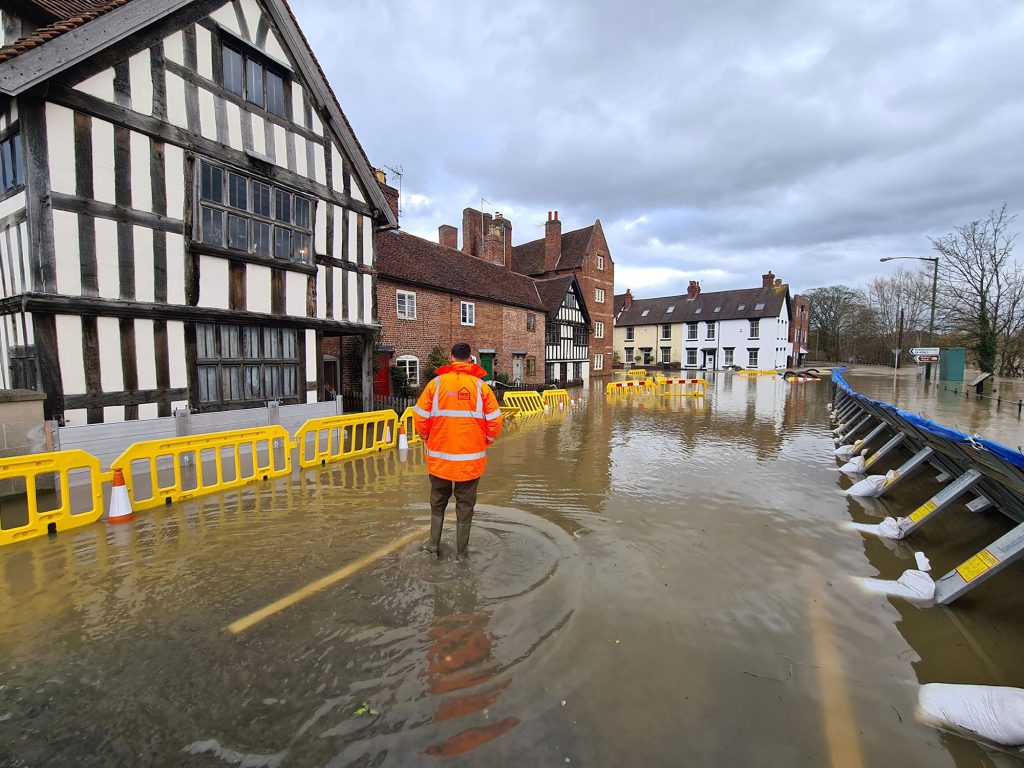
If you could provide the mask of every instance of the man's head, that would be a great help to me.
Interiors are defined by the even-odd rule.
[[[471,348],[469,344],[462,342],[454,344],[451,351],[451,358],[455,361],[465,362],[470,360],[471,356]]]

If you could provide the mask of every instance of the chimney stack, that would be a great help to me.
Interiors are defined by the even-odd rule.
[[[762,275],[762,287],[767,288],[772,286],[775,276],[770,269],[768,272]]]
[[[544,257],[544,267],[545,271],[553,271],[556,267],[561,255],[561,223],[558,217],[558,211],[554,211],[553,216],[549,210],[545,230]]]
[[[776,278],[773,283],[774,287],[781,287],[782,283],[782,279]]]
[[[626,289],[623,305],[623,309],[629,309],[633,301],[633,297],[631,293],[631,289]]]
[[[451,225],[444,224],[439,226],[439,244],[443,247],[454,249],[458,249],[458,229]]]
[[[695,299],[699,295],[701,291],[699,281],[691,280],[688,287],[687,292],[687,299]]]
[[[499,265],[505,265],[504,241],[501,223],[501,219],[495,219],[490,225],[484,241],[484,249],[480,258],[488,262]]]

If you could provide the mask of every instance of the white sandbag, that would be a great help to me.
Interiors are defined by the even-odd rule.
[[[908,520],[904,518],[895,519],[891,517],[886,517],[881,523],[875,524],[851,523],[850,526],[855,530],[860,532],[875,535],[884,538],[899,540],[903,538],[904,534],[902,521]],[[921,570],[929,570],[925,568]]]
[[[865,455],[867,451],[862,451],[859,455],[852,457],[850,461],[840,467],[840,471],[847,474],[863,474],[866,460]]]
[[[851,456],[855,453],[855,449],[854,445],[845,445],[839,445],[834,451],[834,455],[841,458],[847,458]]]
[[[872,497],[882,490],[888,481],[896,475],[895,470],[891,470],[884,475],[871,475],[857,482],[846,491],[846,495],[858,497]]]
[[[859,579],[860,583],[870,592],[903,598],[917,602],[929,602],[934,600],[935,590],[935,583],[929,574],[922,571],[910,569],[904,572],[897,581],[868,578]]]
[[[994,743],[1011,747],[1021,747],[1024,743],[1024,690],[1008,687],[933,683],[923,685],[919,691],[917,716],[920,721],[931,726],[950,729],[975,735]]]
[[[929,572],[931,569],[930,561],[924,553],[920,551],[915,551],[915,559],[918,565],[918,569],[924,572]]]

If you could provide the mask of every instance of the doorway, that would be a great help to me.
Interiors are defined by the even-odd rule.
[[[376,353],[376,363],[374,367],[373,392],[375,397],[383,398],[391,396],[391,353],[383,352]]]
[[[333,391],[336,395],[340,389],[340,364],[337,356],[324,354],[323,359],[324,381],[324,398],[328,400],[332,398],[329,393]]]
[[[512,367],[512,375],[513,383],[522,383],[524,375],[524,356],[513,356]]]
[[[493,380],[494,376],[494,369],[495,353],[490,353],[480,352],[480,366],[486,371],[488,380]]]
[[[703,350],[703,361],[702,368],[706,370],[716,370],[716,351],[712,350]]]

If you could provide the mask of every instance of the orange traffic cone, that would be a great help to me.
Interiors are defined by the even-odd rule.
[[[122,469],[115,469],[110,500],[110,508],[108,514],[108,522],[113,523],[127,522],[133,520],[133,512]]]
[[[404,424],[399,424],[398,429],[398,446],[399,450],[407,450],[409,446],[406,430]]]

